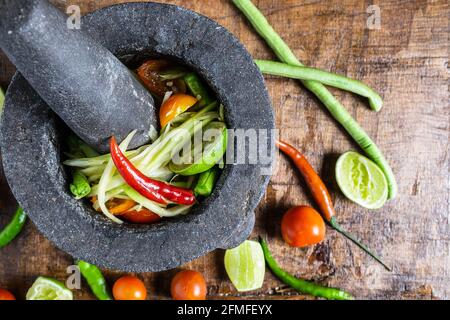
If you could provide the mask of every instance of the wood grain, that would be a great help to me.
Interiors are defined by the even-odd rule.
[[[279,221],[283,212],[292,205],[311,204],[310,198],[299,176],[284,158],[279,157],[278,165],[263,200],[256,211],[257,221],[252,237],[265,234],[270,241],[270,246],[281,265],[296,275],[346,289],[361,299],[450,299],[450,178],[449,37],[449,1],[366,1],[348,0],[334,1],[254,0],[270,22],[305,64],[339,73],[365,81],[380,92],[386,104],[378,115],[370,111],[366,102],[352,95],[335,90],[335,94],[373,138],[390,161],[399,183],[399,196],[380,210],[366,210],[346,200],[339,191],[334,180],[334,167],[337,156],[350,149],[359,150],[330,116],[322,105],[295,81],[268,77],[267,86],[272,99],[281,138],[299,147],[322,175],[331,192],[341,224],[378,252],[395,270],[388,273],[353,245],[331,230],[322,244],[304,250],[287,248],[280,238]],[[71,257],[53,246],[28,222],[21,236],[9,246],[0,250],[0,287],[10,288],[20,299],[38,275],[48,275],[64,280],[67,276],[65,268],[73,262]],[[218,250],[181,267],[197,269],[205,274],[209,287],[209,295],[213,298],[307,298],[285,287],[268,272],[263,289],[239,295],[228,280],[223,267],[223,251]],[[274,58],[273,54],[229,1],[205,0],[173,0],[164,2],[179,5],[203,14],[217,21],[237,36],[255,58]],[[168,298],[169,282],[175,271],[140,275],[149,289],[150,298]],[[0,226],[7,222],[15,204],[0,173]],[[108,0],[53,0],[62,9],[71,4],[79,4],[83,13],[124,1]],[[381,30],[370,30],[366,27],[367,7],[376,3],[381,9]],[[4,55],[0,55],[0,83],[3,87],[8,83],[14,69]],[[84,285],[82,289],[74,292],[77,299],[94,298]],[[106,271],[107,278],[111,283],[121,274]]]

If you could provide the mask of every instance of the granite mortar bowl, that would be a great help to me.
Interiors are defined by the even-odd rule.
[[[227,164],[211,196],[198,205],[187,215],[169,219],[153,225],[115,224],[102,215],[94,211],[88,202],[75,200],[69,192],[67,171],[62,164],[63,156],[61,150],[67,130],[60,120],[47,106],[21,75],[17,72],[8,90],[1,125],[1,142],[4,170],[13,193],[40,231],[58,247],[77,259],[81,259],[105,268],[131,272],[145,272],[171,269],[205,254],[217,248],[228,248],[236,246],[247,238],[254,225],[254,209],[262,196],[268,183],[269,176],[262,174],[262,164]],[[228,128],[273,130],[274,126],[273,112],[263,78],[246,50],[233,35],[212,20],[193,12],[176,6],[152,3],[127,3],[104,8],[82,18],[81,29],[98,41],[129,66],[154,56],[169,57],[195,70],[215,92],[225,108],[225,116]],[[273,157],[273,139],[270,134],[267,141],[263,141]]]

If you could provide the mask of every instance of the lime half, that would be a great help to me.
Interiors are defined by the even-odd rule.
[[[38,277],[32,286],[28,291],[26,295],[26,300],[73,300],[73,295],[71,291],[65,287],[63,283],[53,279],[45,277]]]
[[[204,129],[204,139],[208,141],[202,143],[202,148],[200,148],[199,153],[195,154],[195,148],[193,147],[190,153],[182,156],[178,159],[172,159],[169,165],[169,169],[173,172],[185,176],[189,176],[204,172],[208,170],[221,160],[227,148],[227,129],[224,123],[216,121],[208,124]]]
[[[364,207],[370,209],[376,209],[382,207],[386,202],[388,195],[388,186],[386,178],[384,174],[378,166],[372,161],[356,152],[350,151],[340,156],[336,164],[336,180],[341,190],[347,198]]]
[[[258,242],[247,240],[235,248],[226,250],[224,262],[226,271],[231,281],[239,292],[254,290],[261,288],[264,280],[265,268],[265,264],[264,255],[261,246]]]

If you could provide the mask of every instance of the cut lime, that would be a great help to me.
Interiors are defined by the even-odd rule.
[[[386,202],[388,194],[388,186],[386,178],[384,174],[378,166],[372,161],[356,152],[349,151],[340,156],[336,164],[336,180],[341,190],[347,198],[364,207],[370,209],[376,209],[382,207]]]
[[[173,159],[168,168],[173,172],[185,176],[193,175],[207,171],[222,159],[227,147],[227,129],[224,123],[216,121],[208,124],[204,129],[204,138],[206,142],[204,140],[200,153],[196,153],[195,147],[193,147],[190,153],[183,155],[177,159]]]
[[[247,240],[235,248],[226,250],[224,261],[226,271],[231,281],[239,292],[254,290],[261,288],[264,280],[265,268],[265,264],[264,255],[261,246],[258,242]]]
[[[26,300],[73,300],[73,295],[71,291],[65,287],[63,283],[53,279],[45,277],[38,277],[32,286],[28,291],[26,295]]]

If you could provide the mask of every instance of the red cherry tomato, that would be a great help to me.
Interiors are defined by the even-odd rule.
[[[150,92],[162,98],[166,92],[170,89],[164,82],[160,80],[159,76],[159,72],[166,68],[170,66],[170,62],[166,60],[148,60],[141,65],[137,70],[137,74],[140,79]]]
[[[161,218],[160,216],[147,209],[142,209],[138,211],[134,210],[125,212],[119,215],[118,216],[123,219],[133,223],[140,224],[153,223],[158,221],[162,219]]]
[[[2,289],[0,287],[0,300],[16,300],[14,295],[10,292],[8,290]]]
[[[326,227],[322,217],[315,209],[305,206],[298,206],[290,209],[283,216],[281,224],[282,237],[286,243],[293,247],[303,247],[316,244],[324,240]]]
[[[117,280],[114,284],[113,289],[113,295],[115,300],[146,300],[147,292],[144,284],[141,280],[136,277],[132,276],[123,276]]]
[[[201,273],[194,271],[190,270],[186,270],[180,272],[176,274],[171,283],[171,295],[174,300],[206,300],[207,288],[205,280]]]

